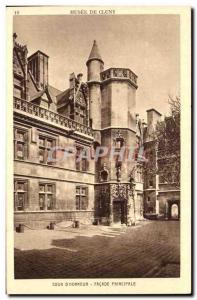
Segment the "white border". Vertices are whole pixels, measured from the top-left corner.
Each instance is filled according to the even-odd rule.
[[[5,116],[6,105],[5,88],[5,77],[6,63],[6,59],[5,42],[0,49],[0,63],[1,67],[0,78],[1,90],[0,88],[1,97],[0,122],[1,134],[1,138],[5,142],[6,135]],[[2,0],[0,6],[0,27],[1,39],[5,41],[6,32],[5,23],[5,5],[41,5],[40,1],[36,0],[32,1],[6,1]],[[5,170],[5,145],[4,142],[0,150],[0,158],[1,168],[2,172],[0,174],[1,178],[0,182],[1,186],[1,209],[2,217],[0,218],[0,222],[1,228],[5,228],[5,217],[4,219],[5,206],[4,202],[5,196],[5,176],[3,170]],[[193,1],[172,1],[167,0],[165,1],[152,1],[148,4],[155,5],[187,5],[192,6],[196,9],[197,4]],[[107,5],[115,4],[116,5],[140,5],[144,4],[147,5],[146,1],[107,1]],[[98,5],[106,5],[106,1],[101,0],[99,1],[86,1],[86,2],[78,0],[78,1],[73,0],[72,5],[78,4],[79,5],[89,4]],[[0,272],[1,276],[0,280],[1,284],[1,299],[5,299],[5,276],[4,272]],[[52,1],[42,1],[42,5],[70,5],[69,1],[58,1],[58,0],[54,2]],[[3,253],[5,248],[4,246],[5,240],[4,230],[0,230],[1,234],[0,235],[2,239],[2,244],[1,242]],[[2,270],[4,270],[4,261],[2,265]],[[2,259],[5,255],[1,255]]]

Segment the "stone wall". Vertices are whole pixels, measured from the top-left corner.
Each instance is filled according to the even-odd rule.
[[[14,224],[15,228],[21,223],[33,229],[46,229],[48,225],[52,222],[58,223],[64,221],[73,221],[78,220],[82,224],[92,224],[94,220],[94,212],[92,211],[49,211],[47,212],[15,212],[14,217]]]

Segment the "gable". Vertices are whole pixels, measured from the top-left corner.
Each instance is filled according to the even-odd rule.
[[[44,92],[41,97],[41,101],[42,100],[46,102],[51,102],[51,98],[47,96],[49,95],[46,94],[46,92]]]

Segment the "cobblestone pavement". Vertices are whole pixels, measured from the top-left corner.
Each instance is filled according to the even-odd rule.
[[[101,226],[84,226],[79,229],[68,228],[64,230],[56,230],[52,231],[46,230],[26,230],[25,233],[15,233],[15,278],[19,279],[32,278],[30,279],[49,278],[131,278],[148,277],[152,278],[157,277],[179,277],[180,269],[180,249],[179,245],[180,239],[179,234],[180,230],[178,221],[144,221],[142,225],[126,228],[113,228]]]

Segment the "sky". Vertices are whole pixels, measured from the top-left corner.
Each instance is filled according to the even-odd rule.
[[[168,95],[175,96],[180,95],[180,36],[179,15],[142,15],[84,16],[75,16],[63,15],[45,16],[15,16],[13,29],[18,35],[17,41],[21,44],[26,44],[28,48],[28,56],[40,49],[49,56],[49,83],[62,91],[68,88],[69,84],[69,74],[73,72],[77,75],[79,73],[84,73],[83,80],[87,81],[87,72],[86,63],[92,47],[93,40],[97,41],[101,56],[105,64],[105,69],[112,67],[116,67],[129,68],[137,74],[138,78],[138,88],[136,94],[136,110],[146,121],[146,109],[155,108],[165,116],[169,111],[168,100]]]

